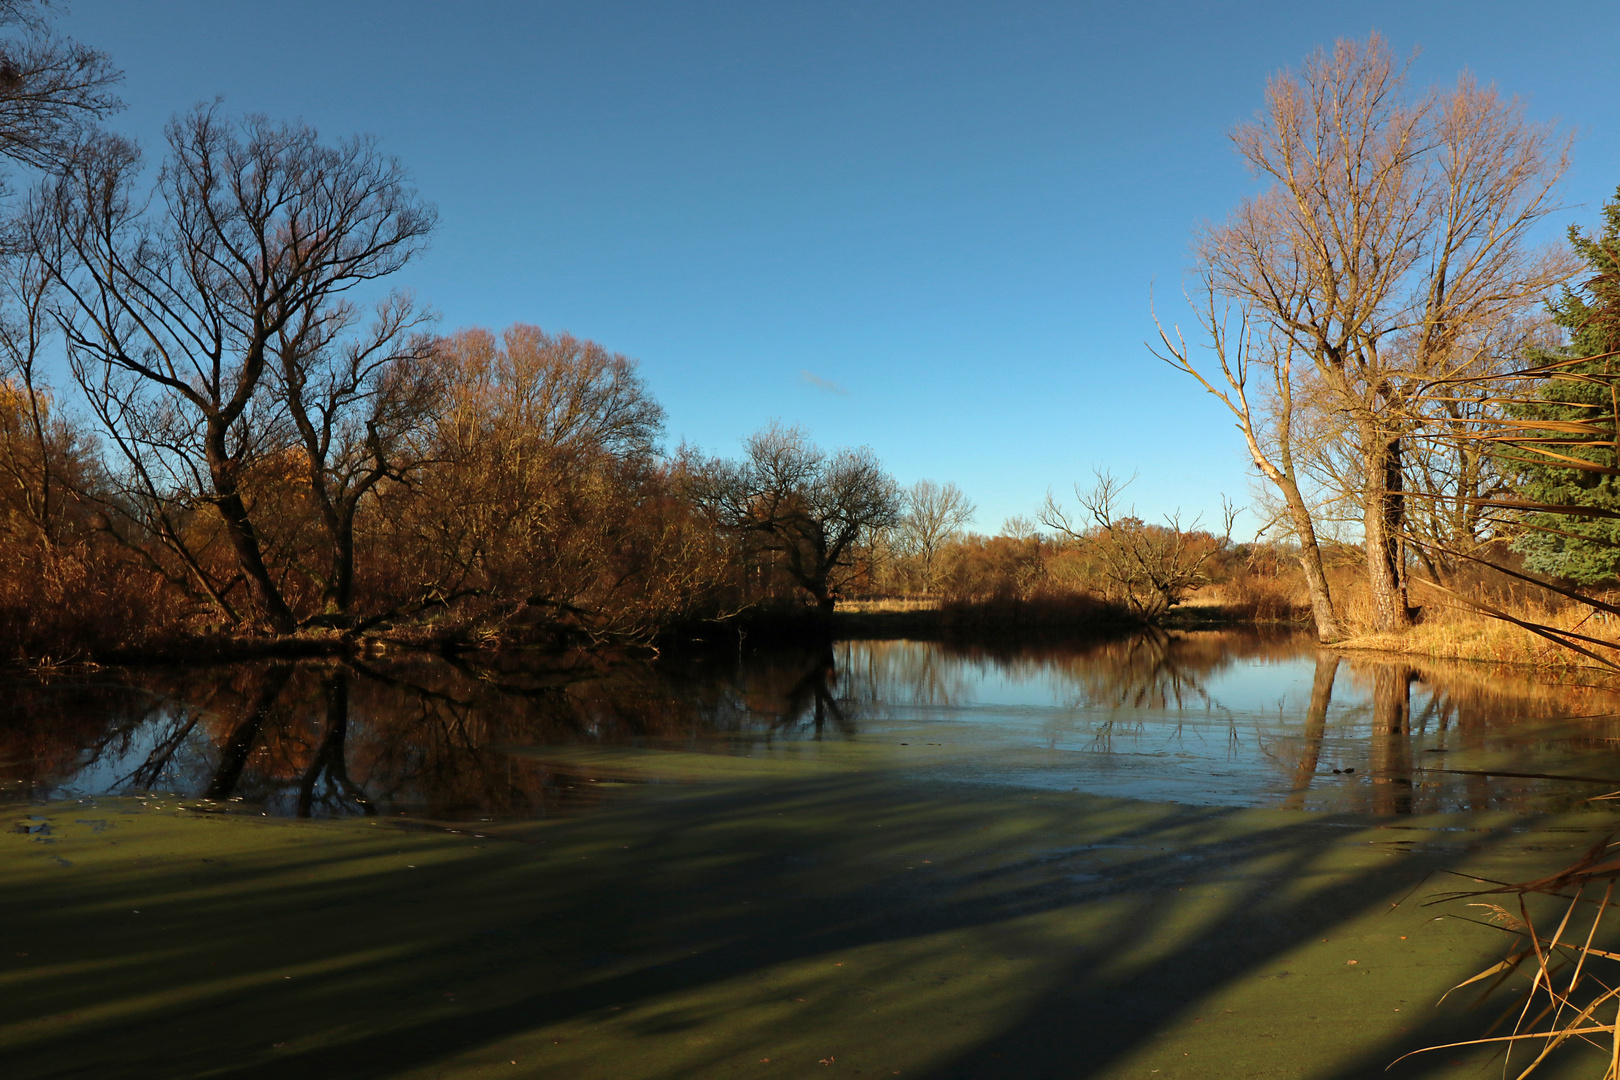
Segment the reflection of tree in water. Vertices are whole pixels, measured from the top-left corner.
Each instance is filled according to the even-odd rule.
[[[1214,675],[1240,661],[1252,659],[1291,659],[1299,653],[1298,635],[1221,632],[1167,632],[1157,629],[1112,639],[1009,643],[1005,646],[975,645],[952,650],[968,660],[1016,681],[1047,680],[1075,708],[1181,709],[1213,706],[1205,685]]]
[[[29,794],[51,778],[76,772],[101,744],[132,731],[150,716],[158,701],[142,687],[103,674],[90,677],[45,676],[35,680],[19,675],[0,684],[0,793]]]
[[[1341,773],[1338,801],[1378,814],[1402,814],[1453,809],[1490,810],[1580,804],[1583,790],[1558,778],[1566,772],[1514,776],[1515,772],[1539,772],[1546,767],[1517,765],[1513,762],[1578,759],[1594,750],[1610,751],[1620,733],[1620,716],[1579,714],[1583,708],[1613,709],[1613,703],[1585,689],[1539,684],[1479,666],[1357,656],[1347,661],[1324,651],[1318,655],[1311,699],[1292,765],[1293,783],[1286,805],[1305,806],[1314,781],[1319,788],[1324,772]],[[1338,706],[1334,720],[1328,723],[1337,673],[1348,667],[1350,700]],[[1325,745],[1333,745],[1335,761],[1322,761]],[[1459,754],[1468,755],[1469,767],[1453,767]],[[1591,764],[1574,770],[1590,773]],[[1600,761],[1599,770],[1613,772]]]
[[[1241,660],[1316,660],[1309,698],[1279,709],[1275,722],[1250,712],[1263,752],[1281,773],[1287,806],[1337,805],[1387,813],[1453,808],[1514,809],[1562,790],[1573,803],[1587,792],[1536,779],[1455,767],[1461,755],[1564,756],[1602,770],[1620,736],[1620,718],[1590,716],[1608,705],[1461,668],[1338,657],[1288,638],[1224,634],[1163,634],[1110,641],[991,645],[903,642],[855,642],[657,663],[546,669],[509,660],[473,664],[424,658],[335,664],[289,662],[101,673],[82,679],[14,680],[0,716],[0,790],[37,797],[55,790],[152,789],[247,802],[280,813],[320,816],[408,811],[437,817],[528,816],[569,810],[600,800],[607,766],[569,764],[569,755],[513,757],[501,748],[600,745],[740,750],[781,739],[848,738],[887,708],[952,709],[972,702],[980,681],[991,674],[1051,691],[1052,744],[1088,731],[1098,751],[1122,734],[1177,733],[1180,714],[1210,709],[1212,676]],[[1560,725],[1544,719],[1581,711],[1589,718]]]
[[[345,667],[336,667],[322,679],[325,703],[324,734],[299,779],[296,813],[300,817],[312,817],[317,802],[330,813],[338,813],[350,802],[368,816],[378,813],[374,802],[349,775],[347,745],[350,722],[350,699],[351,671]]]
[[[850,699],[906,707],[955,707],[971,702],[973,695],[972,683],[962,657],[956,650],[938,644],[907,641],[864,641],[859,643],[843,642],[837,647],[839,678]]]
[[[595,777],[575,768],[509,756],[501,748],[572,744],[667,745],[699,739],[851,736],[875,683],[839,669],[831,648],[777,651],[742,662],[551,669],[469,665],[422,659],[395,663],[236,665],[197,670],[128,672],[99,684],[22,684],[15,718],[0,717],[0,778],[24,794],[44,794],[54,787],[106,790],[155,789],[215,800],[234,799],[301,816],[376,813],[385,807],[438,817],[523,816],[576,808],[599,799]]]
[[[1291,789],[1285,804],[1291,808],[1301,808],[1319,766],[1326,729],[1326,719],[1340,662],[1338,655],[1325,651],[1317,651],[1311,695],[1305,717],[1301,751],[1295,765]]]
[[[1199,642],[1158,630],[1100,646],[1095,651],[1058,669],[1056,673],[1076,685],[1080,702],[1091,707],[1146,709],[1183,709],[1196,702],[1208,706],[1212,703],[1204,685],[1210,674],[1231,662],[1226,656],[1212,656]]]

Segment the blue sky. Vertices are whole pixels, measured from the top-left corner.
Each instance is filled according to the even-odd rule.
[[[1192,228],[1224,213],[1252,187],[1224,133],[1259,108],[1265,77],[1335,38],[1380,30],[1402,54],[1420,46],[1415,82],[1451,81],[1463,67],[1527,99],[1533,117],[1565,121],[1578,135],[1563,211],[1547,229],[1551,240],[1571,222],[1589,224],[1620,181],[1620,5],[1609,3],[958,3],[304,2],[72,0],[61,28],[109,53],[125,71],[128,109],[111,123],[156,152],[170,114],[222,94],[228,110],[302,119],[332,137],[367,131],[404,161],[442,219],[430,251],[398,278],[441,312],[443,329],[524,321],[590,338],[633,357],[668,412],[668,438],[732,455],[747,434],[772,419],[803,426],[822,445],[869,444],[900,480],[957,481],[980,506],[977,527],[988,532],[1099,466],[1140,476],[1130,492],[1143,515],[1217,513],[1220,492],[1248,502],[1247,460],[1231,423],[1185,379],[1149,356],[1150,294],[1176,315]]]

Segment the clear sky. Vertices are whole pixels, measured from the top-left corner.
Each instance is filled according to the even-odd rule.
[[[1265,77],[1335,39],[1380,30],[1400,54],[1421,47],[1415,82],[1451,81],[1462,68],[1527,99],[1533,118],[1563,120],[1579,135],[1554,238],[1572,221],[1590,225],[1620,180],[1620,5],[1612,2],[1164,3],[873,2],[527,2],[304,0],[72,0],[60,27],[110,54],[125,71],[127,110],[111,122],[157,154],[167,117],[220,94],[229,110],[303,119],[331,138],[366,131],[404,161],[442,219],[430,251],[399,278],[442,313],[442,329],[525,321],[587,337],[634,358],[668,414],[668,439],[732,455],[748,433],[772,419],[803,426],[822,445],[869,444],[900,480],[957,481],[980,506],[977,528],[990,532],[1099,465],[1140,476],[1130,493],[1145,517],[1177,508],[1214,517],[1222,491],[1247,502],[1249,482],[1241,441],[1217,406],[1149,354],[1150,294],[1177,316],[1190,232],[1252,189],[1224,134],[1259,108]]]

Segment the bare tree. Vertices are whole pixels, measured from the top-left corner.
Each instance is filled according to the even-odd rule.
[[[1121,597],[1143,620],[1154,621],[1209,579],[1204,569],[1209,560],[1227,547],[1237,510],[1223,501],[1223,531],[1220,537],[1200,530],[1198,519],[1183,527],[1179,515],[1171,514],[1162,526],[1144,522],[1133,511],[1121,512],[1120,496],[1131,481],[1122,482],[1107,472],[1098,470],[1094,486],[1088,492],[1075,485],[1076,496],[1090,524],[1070,516],[1049,492],[1039,516],[1042,523],[1062,535],[1084,544],[1096,554],[1104,574]]]
[[[132,526],[162,540],[184,567],[185,576],[233,620],[241,617],[226,595],[235,585],[204,565],[186,534],[199,508],[210,511],[229,546],[258,616],[276,632],[290,632],[298,621],[284,590],[286,573],[271,566],[251,490],[255,471],[299,448],[286,397],[273,392],[278,349],[333,350],[351,319],[340,304],[348,289],[397,271],[421,248],[436,216],[407,183],[402,166],[364,138],[324,145],[312,129],[251,116],[232,124],[211,108],[200,108],[168,125],[169,153],[151,198],[136,196],[141,157],[131,142],[103,136],[77,151],[66,171],[35,194],[27,221],[28,239],[64,295],[56,316],[66,334],[71,367],[95,414],[124,459],[129,499],[117,509],[137,508]],[[279,358],[283,376],[306,361]]]
[[[919,480],[904,495],[905,509],[896,524],[901,550],[917,558],[921,565],[922,586],[925,592],[932,592],[935,583],[936,560],[941,548],[961,531],[973,518],[976,508],[956,484],[950,482],[940,485],[928,480]]]
[[[1238,152],[1271,187],[1241,203],[1224,224],[1205,227],[1196,244],[1198,267],[1210,295],[1232,301],[1258,324],[1267,348],[1295,363],[1291,386],[1299,390],[1298,369],[1306,366],[1322,398],[1311,406],[1337,412],[1360,460],[1360,525],[1367,553],[1368,577],[1379,629],[1399,629],[1411,621],[1403,587],[1407,439],[1422,419],[1420,402],[1426,385],[1492,364],[1493,330],[1530,310],[1573,269],[1566,254],[1533,247],[1531,231],[1555,207],[1554,190],[1566,167],[1568,139],[1525,118],[1523,105],[1464,74],[1452,89],[1413,96],[1386,43],[1375,34],[1366,43],[1342,41],[1309,57],[1301,69],[1272,77],[1260,116],[1232,132]]]
[[[19,249],[14,235],[0,237],[0,409],[0,467],[7,491],[1,502],[11,505],[37,541],[50,548],[58,541],[61,513],[71,498],[71,482],[84,478],[66,472],[82,473],[86,449],[57,406],[39,365],[52,325],[49,317],[50,277],[28,251]],[[29,0],[0,0],[0,156],[28,169],[59,169],[91,124],[122,107],[112,88],[122,77],[105,54],[53,33],[42,4]]]
[[[112,88],[123,78],[106,54],[54,33],[45,17],[46,3],[35,0],[0,0],[0,27],[6,30],[0,41],[0,156],[34,169],[55,170],[68,159],[94,122],[123,107]]]
[[[840,450],[830,456],[814,445],[802,430],[773,424],[748,438],[743,461],[709,461],[694,469],[692,495],[728,529],[779,555],[784,569],[797,585],[808,591],[823,611],[832,611],[838,591],[853,571],[858,544],[873,531],[896,524],[902,500],[897,486],[868,448]]]
[[[1206,281],[1200,305],[1195,311],[1209,349],[1219,369],[1224,388],[1203,373],[1181,333],[1158,326],[1163,350],[1154,354],[1193,377],[1233,413],[1255,467],[1282,497],[1289,529],[1298,544],[1298,559],[1305,577],[1318,639],[1326,644],[1345,636],[1333,603],[1319,540],[1317,519],[1302,480],[1309,447],[1300,447],[1303,409],[1296,403],[1296,348],[1285,334],[1267,334],[1245,315],[1237,319],[1235,330],[1212,284]]]
[[[274,336],[270,385],[285,408],[300,443],[308,498],[314,502],[324,541],[324,559],[303,569],[318,583],[324,616],[337,623],[348,622],[355,598],[356,523],[363,503],[384,480],[404,481],[425,464],[430,451],[425,434],[439,403],[441,384],[431,360],[432,342],[417,329],[428,318],[404,296],[393,296],[379,306],[374,321],[361,333],[352,332],[360,311],[346,302],[310,303]]]

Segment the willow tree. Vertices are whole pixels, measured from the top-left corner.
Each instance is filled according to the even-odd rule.
[[[1464,74],[1449,88],[1414,92],[1386,43],[1375,34],[1365,42],[1342,40],[1268,81],[1263,110],[1231,133],[1236,150],[1266,187],[1237,206],[1223,223],[1204,226],[1194,243],[1197,272],[1211,302],[1233,304],[1245,314],[1269,361],[1268,401],[1254,401],[1229,365],[1205,386],[1229,385],[1257,467],[1276,484],[1257,448],[1287,440],[1288,432],[1274,426],[1278,395],[1288,394],[1287,411],[1324,415],[1357,457],[1355,501],[1366,552],[1367,577],[1379,630],[1401,629],[1411,622],[1404,589],[1405,472],[1409,438],[1424,421],[1428,386],[1500,363],[1501,328],[1522,319],[1571,271],[1566,255],[1533,244],[1535,225],[1556,208],[1555,188],[1566,167],[1568,141],[1550,125],[1528,121],[1522,103]],[[1197,363],[1184,349],[1171,358],[1190,371]],[[1301,545],[1314,544],[1314,535],[1295,524]]]

